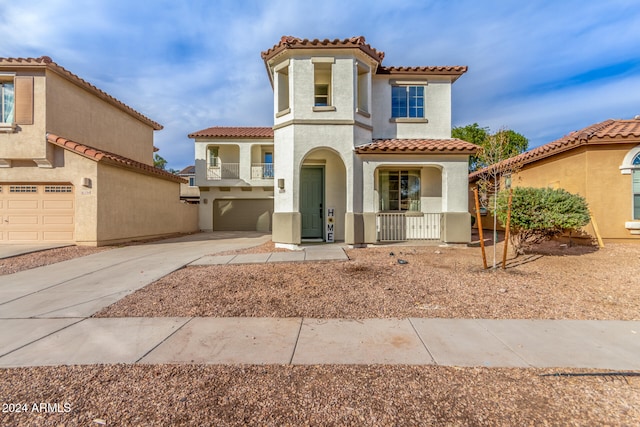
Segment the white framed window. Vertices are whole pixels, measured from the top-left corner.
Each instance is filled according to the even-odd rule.
[[[632,164],[634,168],[632,171],[632,186],[633,208],[633,220],[640,220],[640,153],[633,158]]]
[[[393,85],[392,88],[391,118],[412,118],[421,119],[425,117],[425,87],[422,85]]]
[[[369,68],[362,65],[358,63],[357,67],[357,105],[356,103],[357,112],[367,115],[369,110],[369,90],[370,92],[369,83]]]
[[[312,58],[312,62],[314,67],[314,111],[332,111],[336,109],[333,106],[332,69],[335,61],[334,58]]]
[[[210,145],[207,149],[208,154],[207,159],[208,157],[208,167],[218,167],[219,165],[219,147],[211,146]]]
[[[0,80],[0,124],[10,125],[14,123],[15,115],[15,88],[14,81]]]
[[[277,84],[277,114],[282,115],[290,112],[290,103],[289,80],[289,60],[288,60],[274,68],[276,74]]]
[[[420,197],[421,193],[420,178],[420,169],[396,170],[382,170],[378,171],[380,203],[379,210],[385,212],[392,211],[420,211]]]

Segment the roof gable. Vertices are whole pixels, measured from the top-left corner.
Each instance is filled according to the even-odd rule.
[[[140,121],[150,126],[155,130],[162,130],[163,126],[147,117],[78,76],[72,73],[56,63],[48,56],[44,56],[37,58],[4,58],[0,57],[0,69],[7,69],[11,68],[16,69],[43,68],[51,71],[89,92],[106,102],[123,111]]]

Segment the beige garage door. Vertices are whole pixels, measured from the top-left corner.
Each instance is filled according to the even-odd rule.
[[[0,183],[0,242],[5,243],[70,242],[74,242],[74,230],[75,226],[74,213],[74,189],[72,185],[66,184],[6,184]]]
[[[219,199],[214,201],[213,206],[213,229],[216,231],[254,231],[267,232],[271,231],[271,219],[273,212],[273,199]]]

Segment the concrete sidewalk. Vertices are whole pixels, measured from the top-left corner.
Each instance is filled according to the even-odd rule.
[[[510,320],[442,319],[370,319],[360,320],[281,318],[99,318],[77,319],[0,319],[0,327],[5,333],[0,336],[0,367],[129,363],[160,364],[384,364],[537,368],[591,368],[623,371],[640,369],[640,321]]]

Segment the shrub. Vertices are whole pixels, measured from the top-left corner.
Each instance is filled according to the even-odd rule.
[[[588,208],[586,201],[582,196],[570,193],[563,189],[516,187],[513,191],[512,207],[510,223],[511,242],[517,254],[522,254],[525,245],[538,243],[565,233],[575,231],[588,224],[590,220]],[[498,196],[497,202],[497,219],[505,226],[507,217],[508,191],[501,191]]]

